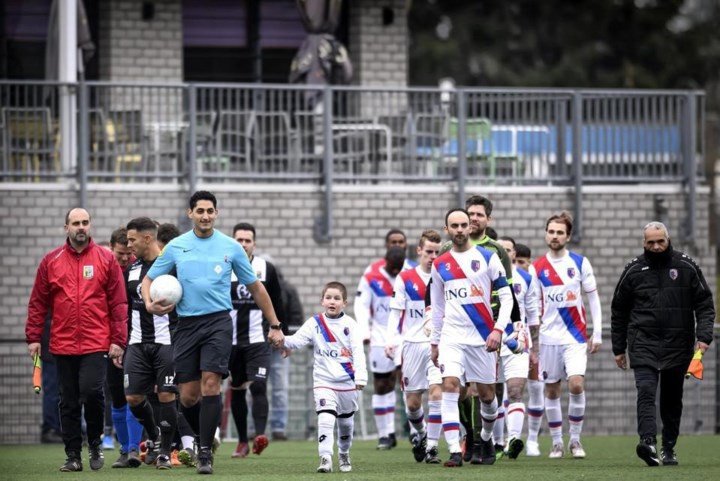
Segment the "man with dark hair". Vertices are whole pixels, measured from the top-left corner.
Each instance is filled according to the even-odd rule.
[[[472,195],[465,201],[465,209],[469,214],[471,226],[469,237],[470,242],[474,245],[478,245],[497,254],[505,270],[506,277],[509,284],[513,284],[512,262],[502,245],[496,241],[497,233],[489,226],[492,221],[493,204],[490,199],[481,195]],[[480,403],[477,394],[471,385],[466,396],[461,403],[461,419],[466,429],[466,446],[472,446],[472,449],[465,449],[464,460],[476,464],[482,463],[480,452],[481,448],[481,442],[479,438],[482,426],[482,422],[480,414]],[[498,419],[504,424],[505,410],[503,400],[503,389],[501,383],[497,386],[498,408]],[[492,293],[492,304],[494,318],[498,317],[499,303],[496,293]],[[512,323],[520,321],[520,314],[514,299],[513,302]],[[497,438],[495,448],[499,457],[503,455],[503,446]],[[518,439],[514,441],[516,445],[523,443]],[[512,289],[510,294],[514,296]]]
[[[553,443],[549,458],[554,459],[562,458],[565,453],[562,429],[561,381],[566,378],[569,392],[568,417],[570,438],[569,451],[574,458],[584,458],[586,454],[580,439],[583,425],[586,402],[584,387],[588,352],[595,353],[599,351],[602,341],[602,311],[593,269],[590,260],[566,248],[572,236],[572,217],[565,212],[548,217],[545,226],[546,230],[545,239],[549,252],[534,262],[540,286],[542,307],[540,334],[540,363],[545,383],[545,412]],[[588,339],[586,328],[587,323],[582,294],[587,296],[593,324],[592,338]]]
[[[429,339],[424,330],[425,295],[430,276],[432,263],[437,256],[442,240],[439,233],[433,230],[426,230],[421,234],[416,251],[420,262],[416,268],[401,272],[395,279],[392,298],[390,302],[391,311],[388,320],[385,353],[393,361],[401,350],[402,361],[401,372],[407,419],[418,434],[412,439],[414,459],[418,462],[425,461],[430,464],[440,463],[437,448],[441,428],[440,421],[441,387],[442,380],[440,370],[430,362],[430,348]],[[429,410],[426,423],[422,402],[422,394],[427,390]]]
[[[164,299],[150,299],[150,287],[152,280],[175,269],[183,290],[183,296],[177,305],[178,324],[173,341],[176,378],[180,393],[182,409],[193,431],[199,434],[199,449],[196,469],[200,475],[213,473],[211,447],[222,412],[220,396],[222,376],[227,372],[232,346],[232,324],[229,312],[232,308],[230,293],[232,272],[236,274],[239,282],[245,284],[256,303],[270,322],[271,333],[267,336],[270,343],[276,343],[282,339],[281,326],[266,290],[255,274],[244,250],[235,240],[213,228],[219,213],[215,196],[208,191],[197,191],[190,197],[188,214],[194,229],[170,241],[142,281],[142,295],[148,312],[157,315],[166,315],[177,306],[166,303]]]
[[[532,265],[532,252],[530,248],[526,245],[521,243],[516,243],[515,246],[516,257],[515,258],[515,264],[519,267],[531,273]]]
[[[51,310],[50,352],[55,356],[58,375],[62,434],[67,460],[59,470],[66,472],[82,471],[81,451],[82,447],[81,418],[83,411],[86,423],[91,469],[98,470],[105,464],[102,443],[104,419],[104,403],[103,386],[106,376],[107,356],[120,366],[127,337],[127,304],[121,268],[110,251],[96,245],[91,238],[91,217],[84,208],[72,208],[65,216],[66,243],[45,256],[39,265],[28,305],[28,317],[26,323],[26,339],[31,357],[40,354],[42,334],[46,316]]]
[[[615,290],[612,302],[611,332],[613,353],[618,367],[626,370],[628,366],[627,351],[633,368],[637,393],[637,425],[640,441],[635,452],[649,466],[678,465],[675,449],[681,423],[684,376],[695,351],[706,352],[713,339],[713,326],[715,315],[712,293],[700,269],[694,261],[684,253],[674,250],[666,226],[659,222],[650,222],[644,228],[644,253],[626,265]],[[656,446],[656,397],[659,385],[660,407],[662,426],[662,451],[659,459]]]
[[[495,393],[497,358],[496,352],[501,346],[502,334],[509,323],[513,304],[513,297],[505,275],[505,271],[497,255],[485,248],[473,245],[469,237],[472,226],[467,210],[456,208],[447,212],[445,219],[445,229],[452,242],[452,248],[433,261],[431,292],[432,311],[431,356],[433,363],[441,368],[443,384],[442,393],[442,422],[451,458],[445,463],[445,467],[461,467],[463,462],[460,445],[459,430],[460,413],[458,407],[462,378],[476,390],[479,399],[481,419],[480,433],[475,440],[479,450],[473,454],[471,463],[477,464],[475,457],[483,464],[493,464],[495,460],[495,449],[492,439],[492,434],[497,415],[497,399]],[[494,317],[491,306],[492,291],[495,291],[499,305],[498,314]]]
[[[388,249],[380,267],[368,269],[360,280],[354,304],[354,313],[364,339],[370,343],[369,368],[373,373],[374,392],[372,402],[379,438],[378,449],[385,450],[397,446],[394,417],[396,400],[395,388],[396,378],[396,363],[385,356],[384,350],[387,336],[387,322],[390,311],[390,302],[396,276],[402,271],[405,264],[405,247],[393,246]]]
[[[244,458],[249,453],[247,423],[248,407],[246,401],[246,396],[248,389],[252,396],[252,414],[256,434],[251,451],[259,456],[268,445],[268,439],[265,433],[269,411],[267,393],[267,382],[271,355],[267,337],[269,329],[269,319],[264,316],[248,289],[233,276],[231,287],[233,330],[233,348],[230,365],[232,394],[231,405],[239,440],[232,458]],[[253,270],[267,291],[278,319],[284,320],[281,287],[274,265],[263,258],[254,255],[256,244],[256,231],[254,225],[247,223],[237,223],[233,229],[233,238],[242,246],[250,261]]]
[[[120,444],[120,457],[112,464],[113,468],[137,467],[140,463],[139,458],[139,448],[143,433],[143,427],[131,413],[125,397],[123,368],[115,366],[112,361],[108,360],[106,388],[105,392],[107,397],[106,402],[106,424],[104,442],[104,449],[111,449],[115,446],[112,437],[112,427],[114,425],[116,436]],[[124,226],[114,230],[111,234],[109,247],[124,273],[136,259],[128,245],[127,230]]]
[[[131,220],[127,225],[127,235],[128,245],[138,258],[126,272],[125,277],[130,316],[130,332],[124,367],[125,395],[133,415],[143,425],[148,436],[145,464],[155,464],[158,469],[168,469],[172,467],[170,459],[170,450],[177,424],[176,393],[170,323],[175,316],[174,312],[160,316],[148,313],[138,287],[161,252],[156,239],[157,225],[149,217],[141,217]],[[156,389],[159,402],[159,423],[156,424],[153,409],[145,396]],[[138,460],[131,460],[135,465]]]
[[[158,226],[157,231],[157,241],[161,251],[171,240],[180,235],[179,228],[178,230],[177,226],[171,223],[163,223]]]

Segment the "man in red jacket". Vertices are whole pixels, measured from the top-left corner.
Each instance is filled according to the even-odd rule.
[[[102,439],[104,420],[104,403],[103,386],[106,375],[108,356],[120,367],[127,338],[127,303],[122,270],[110,251],[95,244],[90,236],[91,222],[89,213],[83,208],[72,208],[65,216],[66,243],[45,256],[39,265],[28,307],[28,316],[26,324],[26,339],[31,357],[39,353],[44,320],[48,310],[52,312],[49,350],[56,358],[60,400],[62,433],[67,459],[60,471],[82,471],[81,452],[82,448],[81,415],[83,407],[87,428],[91,470],[99,470],[103,465]]]

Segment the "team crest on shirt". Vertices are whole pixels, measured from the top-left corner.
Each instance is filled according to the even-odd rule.
[[[522,286],[519,284],[514,284],[514,286],[513,287],[516,295],[520,295],[522,290]]]
[[[343,331],[343,332],[347,337],[350,333],[350,331],[349,327],[345,327]]]
[[[543,269],[542,272],[542,276],[546,278],[549,278],[549,269]]]
[[[94,266],[90,265],[86,266],[83,266],[83,278],[88,279],[92,279],[94,276]]]
[[[445,368],[444,364],[441,364],[439,367],[441,373],[444,373]]]
[[[216,265],[214,269],[215,273],[219,275],[222,271],[222,267],[220,265]]]
[[[473,260],[470,265],[471,269],[475,272],[478,272],[480,269],[481,265],[479,260]]]
[[[324,399],[320,399],[319,401],[319,405],[323,407],[326,405],[326,400]]]
[[[670,269],[669,271],[669,275],[672,280],[676,280],[678,276],[678,272],[677,269]]]
[[[567,269],[567,273],[568,277],[572,279],[573,278],[575,277],[575,268],[571,267]]]

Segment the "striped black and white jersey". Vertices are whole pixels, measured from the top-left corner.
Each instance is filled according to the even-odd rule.
[[[176,320],[176,313],[174,309],[169,315],[159,316],[148,313],[141,295],[141,283],[154,261],[145,261],[138,259],[125,271],[125,277],[127,294],[130,330],[127,344],[152,343],[171,345],[171,326]]]
[[[244,346],[255,343],[266,342],[267,335],[269,328],[269,321],[263,316],[262,312],[245,285],[240,283],[233,271],[231,283],[231,296],[233,308],[230,314],[233,321],[233,345]],[[282,305],[282,297],[280,284],[275,267],[264,259],[254,255],[251,263],[252,267],[258,278],[264,285],[272,302],[277,318],[284,324],[284,313]]]

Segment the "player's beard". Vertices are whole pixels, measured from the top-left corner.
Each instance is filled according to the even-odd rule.
[[[463,247],[467,244],[468,236],[464,234],[457,234],[452,237],[453,246],[454,245],[458,247]]]
[[[558,252],[564,249],[566,245],[558,241],[554,241],[556,242],[549,242],[547,245],[549,249],[555,252]]]

